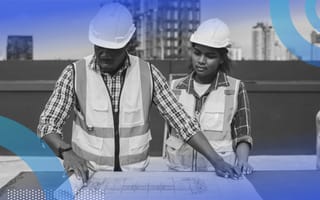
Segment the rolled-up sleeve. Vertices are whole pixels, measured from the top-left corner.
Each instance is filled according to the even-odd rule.
[[[40,116],[39,123],[37,129],[37,134],[40,138],[48,134],[55,133],[61,135],[63,126],[68,118],[72,109],[74,102],[73,76],[74,76],[73,68],[71,65],[66,67],[60,76],[55,85],[54,90],[45,106],[43,111]]]
[[[251,148],[253,144],[253,140],[251,134],[251,116],[249,102],[248,96],[243,82],[240,82],[239,90],[237,100],[238,98],[238,108],[234,116],[232,123],[232,131],[233,147],[236,148],[239,143],[244,142],[248,143]]]

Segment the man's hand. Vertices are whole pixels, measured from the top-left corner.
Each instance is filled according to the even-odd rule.
[[[73,171],[75,174],[77,178],[81,178],[84,184],[86,184],[89,177],[89,173],[87,165],[85,160],[78,156],[71,150],[69,151],[63,152],[63,159],[64,157],[63,165],[67,172]]]
[[[241,177],[241,173],[240,169],[236,167],[231,167],[233,166],[229,164],[222,160],[221,160],[214,164],[215,170],[217,175],[225,178],[238,179]]]
[[[236,167],[240,169],[242,174],[246,174],[244,175],[251,174],[253,171],[253,167],[246,161],[242,160],[238,160],[236,164]]]

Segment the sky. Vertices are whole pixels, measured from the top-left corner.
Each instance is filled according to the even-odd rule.
[[[6,44],[7,35],[33,35],[34,45],[34,59],[77,59],[92,53],[92,46],[89,42],[87,37],[88,27],[90,20],[95,14],[103,0],[0,0],[0,59],[5,58]],[[232,44],[243,49],[243,55],[246,59],[250,59],[252,55],[251,48],[251,35],[252,27],[258,22],[262,22],[271,24],[269,0],[201,0],[201,21],[215,17],[221,18],[230,28]],[[304,2],[309,0],[289,0],[291,5],[292,17],[299,32],[307,38],[312,29],[304,14]],[[317,2],[317,8],[319,7]]]

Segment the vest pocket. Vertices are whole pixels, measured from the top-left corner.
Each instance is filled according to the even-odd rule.
[[[112,112],[107,103],[106,102],[96,101],[95,104],[92,104],[90,109],[89,107],[88,110],[86,114],[87,117],[86,118],[87,125],[95,127],[105,127],[103,128],[112,127],[113,125],[113,121],[111,117],[112,116],[110,112]]]
[[[222,112],[209,112],[207,111],[206,113],[205,111],[200,119],[200,122],[203,130],[221,131],[223,131],[224,117],[224,113]]]
[[[169,136],[169,137],[165,142],[168,147],[169,148],[173,150],[177,150],[180,149],[184,142],[180,139],[174,136]]]
[[[79,126],[74,123],[73,126],[73,133],[72,140],[82,149],[91,153],[96,154],[101,154],[101,152],[103,144],[103,138],[92,136],[88,134]]]
[[[182,140],[176,137],[171,135],[165,142],[166,143],[165,148],[165,158],[167,159],[169,167],[175,169],[184,171],[189,170],[191,169],[192,163],[192,147],[191,147],[186,143]]]
[[[152,139],[151,135],[150,130],[149,131],[142,135],[132,137],[129,141],[129,154],[139,154],[149,149],[149,143]]]
[[[123,111],[123,115],[121,115],[121,118],[120,125],[125,125],[130,127],[135,126],[143,125],[144,120],[143,119],[143,115],[142,110],[138,108],[130,109],[129,110],[128,108]]]

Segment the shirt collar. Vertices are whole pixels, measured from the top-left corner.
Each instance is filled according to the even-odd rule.
[[[210,91],[215,90],[219,87],[225,87],[229,86],[229,82],[226,73],[222,72],[223,71],[218,71],[216,78],[213,80],[208,90],[208,92],[212,92]],[[193,72],[187,76],[180,84],[178,84],[176,88],[179,89],[186,89],[189,94],[191,93],[195,93],[194,88],[193,81],[194,81],[193,77],[195,72]]]

